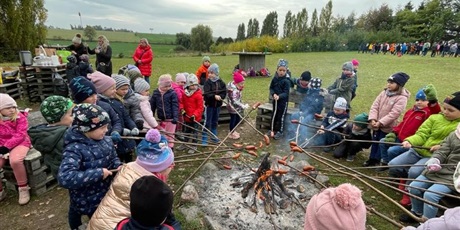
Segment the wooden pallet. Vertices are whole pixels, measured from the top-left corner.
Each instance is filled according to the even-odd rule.
[[[19,81],[18,82],[14,82],[10,83],[0,84],[0,93],[8,94],[10,96],[14,99],[21,99],[23,94],[22,91],[22,87]]]
[[[65,65],[60,65],[58,66],[38,66],[20,67],[20,77],[22,81],[22,86],[25,93],[25,97],[29,99],[30,102],[42,102],[45,98],[54,94],[55,85],[53,81],[53,75],[58,74],[62,76],[65,80],[66,75],[65,72]]]
[[[271,127],[272,106],[272,104],[270,103],[261,104],[258,108],[256,120],[256,128],[261,129],[265,129],[269,130]],[[291,115],[299,112],[299,108],[290,108],[288,107],[285,117],[285,125],[289,124],[291,119],[290,120]]]

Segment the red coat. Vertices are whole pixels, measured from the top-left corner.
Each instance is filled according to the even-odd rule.
[[[193,122],[187,117],[191,117],[193,115],[195,116],[195,120],[196,122],[200,122],[202,118],[203,110],[204,112],[204,105],[202,93],[201,89],[199,89],[190,96],[187,96],[183,91],[182,97],[184,109],[186,113],[187,116],[184,116],[185,121],[188,122]]]
[[[405,140],[406,138],[415,134],[418,129],[422,124],[432,113],[433,109],[428,106],[421,110],[416,109],[415,105],[413,108],[407,111],[404,115],[403,119],[397,126],[393,128],[393,132],[397,135],[399,140]],[[437,106],[439,109],[439,104]]]
[[[144,47],[142,47],[139,45],[136,49],[133,55],[133,59],[136,64],[140,59],[141,61],[142,62],[137,65],[140,71],[143,76],[151,76],[152,70],[152,63],[154,55],[150,45],[148,45]]]

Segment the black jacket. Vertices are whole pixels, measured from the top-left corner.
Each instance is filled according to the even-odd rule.
[[[226,84],[221,80],[223,79],[219,79],[215,82],[214,83],[211,79],[207,79],[204,85],[204,91],[203,95],[206,106],[218,108],[222,107],[223,101],[226,97],[227,93]],[[218,102],[215,98],[215,94],[220,96],[222,100]]]

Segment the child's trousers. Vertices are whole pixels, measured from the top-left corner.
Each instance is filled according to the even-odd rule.
[[[451,189],[445,185],[440,184],[436,184],[436,182],[430,183],[422,181],[414,181],[409,185],[414,187],[407,188],[410,193],[426,200],[430,201],[434,203],[438,203],[443,196],[443,195],[432,192],[437,192],[447,194],[453,193]],[[437,217],[436,216],[438,209],[437,207],[430,205],[419,200],[411,197],[412,211],[418,214],[422,214],[424,217],[431,218]],[[415,179],[429,181],[429,179],[422,175],[420,175]],[[428,189],[425,191],[416,188],[421,188]]]
[[[271,122],[273,120],[273,126],[272,128],[274,132],[278,132],[278,131],[282,133],[284,129],[284,123],[285,115],[287,111],[287,105],[288,101],[286,100],[279,100],[276,102],[276,106],[275,107],[275,102],[274,99],[272,103],[273,107],[273,110]],[[275,115],[275,111],[276,109],[276,113]]]
[[[13,170],[18,186],[24,186],[28,184],[26,169],[24,164],[24,160],[30,148],[25,146],[19,145],[12,149],[10,153],[9,154],[9,162]],[[0,167],[1,169],[4,165],[6,160],[2,156],[0,159]],[[0,183],[0,188],[2,188],[2,183]]]
[[[170,121],[161,121],[159,125],[167,132],[167,135],[166,135],[168,142],[168,146],[171,148],[175,147],[174,146],[174,135],[176,127],[176,124],[174,124]]]

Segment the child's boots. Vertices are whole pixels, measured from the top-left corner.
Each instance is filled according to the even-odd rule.
[[[30,195],[29,191],[30,187],[28,186],[24,186],[26,187],[20,187],[18,188],[19,192],[19,203],[20,205],[24,205],[28,203],[30,200]]]

